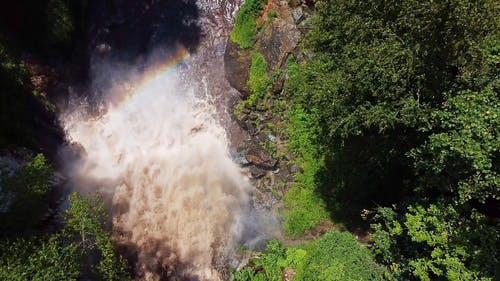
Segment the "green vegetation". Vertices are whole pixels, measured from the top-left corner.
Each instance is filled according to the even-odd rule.
[[[114,280],[118,281],[131,279],[127,270],[127,266],[123,258],[114,252],[114,246],[109,233],[105,228],[104,220],[107,218],[102,201],[98,195],[82,197],[78,193],[74,193],[68,197],[71,207],[66,213],[66,219],[67,225],[63,230],[64,236],[71,240],[76,244],[79,251],[83,256],[92,257],[90,264],[83,263],[84,266],[90,267],[92,274],[96,275],[100,280]],[[99,257],[96,261],[95,257]]]
[[[301,158],[301,153],[312,151],[312,169],[301,163],[304,171],[296,181],[311,184],[310,193],[322,200],[303,207],[293,205],[302,200],[294,188],[284,198],[293,214],[294,209],[303,210],[295,222],[286,217],[285,229],[301,229],[303,218],[316,213],[310,206],[324,203],[334,222],[343,224],[349,229],[370,227],[359,218],[361,213],[372,222],[374,249],[377,260],[389,268],[395,280],[493,280],[498,275],[500,231],[498,216],[500,211],[499,166],[499,78],[500,22],[497,16],[500,8],[494,1],[460,1],[444,2],[407,0],[398,2],[353,0],[349,1],[317,1],[313,31],[307,35],[307,52],[314,53],[312,59],[302,64],[289,64],[287,88],[289,108],[293,109],[289,114],[290,149]],[[300,129],[294,128],[294,114],[310,120]]]
[[[498,238],[500,234],[500,225],[476,211],[459,209],[453,205],[440,202],[425,207],[420,205],[409,206],[404,213],[396,213],[392,208],[380,208],[376,219],[384,222],[374,225],[375,252],[382,262],[388,264],[396,277],[406,280],[447,280],[494,280],[493,276],[498,276]],[[468,215],[457,220],[457,216],[461,216]]]
[[[255,41],[255,37],[258,31],[257,21],[261,13],[264,6],[265,0],[245,0],[238,13],[235,20],[235,24],[231,33],[230,36],[231,41],[238,44],[242,48],[247,48],[252,47]]]
[[[4,209],[0,213],[0,280],[79,280],[84,277],[94,280],[129,280],[130,278],[125,261],[114,251],[114,246],[105,224],[106,216],[101,199],[96,196],[83,197],[75,193],[69,196],[70,208],[65,212],[64,221],[65,225],[62,229],[50,233],[42,228],[42,223],[47,223],[46,217],[53,212],[49,209],[47,196],[51,189],[49,181],[54,171],[47,163],[43,155],[38,154],[12,175],[3,177],[0,182],[1,189],[0,198],[0,206]]]
[[[254,52],[252,56],[252,61],[250,69],[248,84],[251,90],[251,94],[244,102],[251,106],[255,106],[258,100],[264,98],[268,91],[268,88],[270,83],[270,79],[267,74],[267,63],[264,57],[258,52]]]
[[[50,54],[55,56],[68,55],[72,50],[77,31],[82,27],[77,24],[82,22],[80,17],[82,17],[88,1],[54,0],[22,0],[5,7],[0,12],[1,23],[0,28],[1,40],[11,48],[15,50],[24,51],[28,51],[41,54]]]
[[[103,219],[105,214],[102,203],[98,197],[82,197],[75,193],[69,197],[71,208],[66,211],[66,226],[60,231],[45,237],[37,238],[20,238],[14,241],[0,240],[0,280],[79,280],[83,277],[93,280],[130,280],[130,276],[127,270],[126,264],[122,258],[114,252],[113,245],[108,232],[104,228]]]
[[[346,232],[342,233],[334,231],[330,231],[317,240],[313,242],[297,247],[290,247],[286,248],[274,240],[268,244],[265,253],[251,261],[250,265],[233,274],[234,281],[282,281],[285,269],[292,269],[295,274],[293,280],[322,281],[375,280],[383,280],[384,270],[374,262],[369,250],[364,246],[358,244],[352,235]]]
[[[284,228],[286,234],[293,237],[298,237],[321,222],[329,218],[325,205],[321,197],[317,192],[318,178],[324,167],[324,155],[321,147],[318,143],[318,133],[314,114],[305,112],[302,108],[298,107],[288,112],[287,132],[290,140],[287,149],[297,157],[296,162],[304,171],[296,175],[294,184],[284,197],[284,206],[286,210],[283,214],[285,219]]]
[[[67,48],[73,39],[74,34],[75,30],[74,17],[70,8],[69,1],[65,0],[56,0],[54,1],[50,1],[47,6],[47,16],[48,20],[47,29],[48,30],[47,39],[48,43],[53,46],[61,46]]]
[[[259,145],[265,149],[271,156],[272,157],[275,159],[278,157],[276,144],[274,141],[268,140],[270,141],[263,142],[259,142]]]
[[[235,110],[235,114],[238,115],[241,113],[244,108],[254,108],[258,110],[265,110],[266,104],[269,97],[269,89],[273,82],[276,77],[276,74],[269,77],[267,73],[267,63],[264,57],[259,52],[255,51],[252,56],[252,62],[250,68],[249,79],[247,82],[250,89],[250,95],[237,106]]]
[[[59,237],[54,236],[41,241],[20,239],[13,242],[3,241],[0,244],[0,279],[5,280],[14,280],[18,281],[31,280],[78,280],[79,273],[77,245],[64,246]]]

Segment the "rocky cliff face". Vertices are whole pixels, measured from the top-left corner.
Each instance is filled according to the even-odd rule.
[[[239,153],[242,157],[240,163],[246,167],[253,184],[257,187],[256,202],[261,208],[278,210],[283,195],[293,181],[293,175],[301,171],[299,167],[289,163],[294,158],[286,150],[287,137],[284,126],[284,86],[286,78],[287,61],[290,56],[296,58],[301,56],[300,43],[309,26],[305,21],[311,14],[312,3],[296,4],[292,1],[269,0],[265,5],[257,22],[259,28],[254,45],[249,48],[242,48],[236,43],[228,40],[224,57],[225,76],[232,87],[240,92],[240,99],[236,104],[234,117],[238,123],[250,136],[240,148]],[[243,106],[247,100],[252,99],[252,92],[249,82],[252,57],[255,53],[261,54],[267,64],[266,71],[271,80],[267,94],[257,102],[255,106]]]
[[[293,8],[288,1],[270,0],[263,9],[262,16],[258,19],[258,24],[261,28],[256,37],[255,45],[251,48],[240,48],[240,46],[230,40],[228,42],[224,59],[226,76],[231,86],[244,95],[248,95],[250,91],[248,84],[252,53],[256,51],[260,52],[264,57],[268,65],[268,73],[270,74],[279,69],[283,68],[289,54],[297,51],[297,47],[302,36],[292,14],[298,10]],[[298,8],[301,12],[303,8]],[[282,90],[278,88],[276,91]]]

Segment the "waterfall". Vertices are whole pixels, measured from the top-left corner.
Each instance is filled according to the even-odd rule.
[[[68,163],[72,185],[82,191],[98,192],[108,195],[113,228],[113,235],[122,252],[133,264],[137,280],[227,280],[229,265],[237,264],[235,251],[236,243],[257,241],[267,234],[261,228],[260,219],[251,206],[253,188],[239,166],[232,161],[229,151],[231,146],[226,127],[229,119],[228,96],[237,94],[224,79],[223,66],[223,52],[232,21],[240,1],[198,1],[202,16],[199,20],[204,36],[197,51],[190,53],[179,45],[166,50],[158,48],[160,54],[170,53],[167,57],[148,54],[147,62],[140,65],[122,63],[113,65],[104,60],[97,63],[93,60],[93,80],[90,89],[100,88],[98,102],[74,101],[75,105],[60,115],[68,141],[79,147],[80,157]],[[112,52],[112,44],[106,49]]]

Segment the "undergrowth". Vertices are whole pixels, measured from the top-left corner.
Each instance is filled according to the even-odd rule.
[[[235,114],[238,115],[243,111],[243,108],[251,108],[264,109],[265,100],[268,96],[269,88],[274,78],[267,75],[267,63],[263,55],[256,51],[253,53],[249,76],[249,80],[247,82],[250,89],[250,95],[238,105],[235,109]]]
[[[283,274],[286,269],[291,269],[295,272],[294,281],[300,281],[305,280],[310,281],[379,280],[383,280],[384,270],[374,262],[373,258],[369,250],[364,246],[357,243],[353,235],[349,233],[345,232],[330,231],[317,240],[306,244],[294,247],[285,247],[276,241],[272,241],[267,245],[265,253],[258,257],[251,260],[249,265],[238,271],[233,273],[233,277],[235,281],[279,281],[283,280]]]
[[[324,158],[320,147],[317,143],[317,127],[312,114],[309,114],[299,107],[287,111],[287,131],[290,141],[286,147],[296,158],[295,163],[304,171],[295,175],[295,181],[290,190],[285,194],[284,203],[285,210],[283,214],[285,219],[284,228],[285,233],[292,237],[298,237],[321,222],[328,219],[329,215],[326,209],[325,204],[319,194],[316,193],[317,181],[317,177],[324,167]]]
[[[265,1],[263,0],[246,0],[241,7],[236,17],[234,26],[230,36],[231,41],[238,44],[242,48],[248,48],[252,47],[255,41],[255,37],[258,31],[257,21],[260,15],[264,5]]]

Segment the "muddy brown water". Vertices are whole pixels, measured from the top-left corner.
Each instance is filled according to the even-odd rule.
[[[232,108],[239,95],[226,81],[224,71],[224,54],[227,40],[237,11],[243,0],[205,0],[191,1],[155,0],[143,1],[129,0],[89,1],[87,43],[90,82],[87,89],[75,96],[61,116],[68,140],[78,150],[77,157],[68,157],[67,174],[70,179],[70,186],[85,191],[98,191],[107,195],[113,219],[113,234],[118,243],[119,249],[132,263],[136,280],[228,280],[230,267],[238,266],[239,261],[235,251],[236,244],[241,243],[250,247],[270,238],[276,224],[273,218],[253,210],[252,187],[234,160],[249,139],[248,133],[241,128],[232,117]],[[140,76],[170,60],[176,61],[184,49],[189,54],[172,69],[173,74],[154,75],[152,81],[134,84]],[[129,91],[136,93],[124,101],[108,104],[111,92]]]

